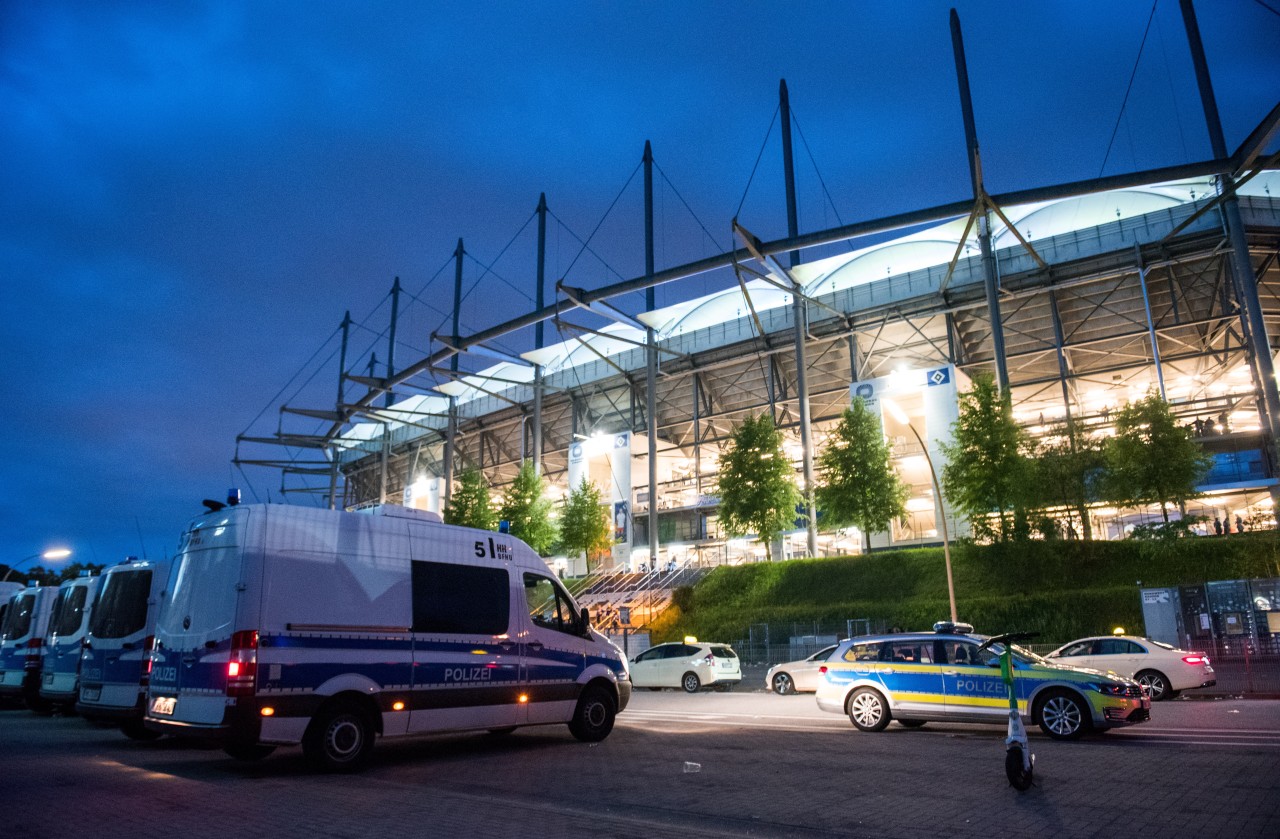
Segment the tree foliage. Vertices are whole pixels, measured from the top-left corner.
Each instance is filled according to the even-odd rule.
[[[885,439],[879,419],[866,408],[862,399],[855,399],[851,408],[846,409],[818,458],[819,486],[816,491],[817,503],[828,528],[855,526],[865,534],[887,530],[892,520],[903,517],[908,490],[891,465],[891,448]]]
[[[499,518],[509,522],[511,533],[526,543],[541,556],[550,556],[558,533],[552,518],[553,502],[545,497],[544,482],[531,461],[523,461],[515,480],[504,493],[498,512]]]
[[[1030,444],[1028,434],[1014,422],[1010,396],[1007,389],[1001,394],[991,374],[979,373],[974,376],[971,389],[959,395],[959,417],[952,427],[952,443],[941,445],[947,461],[942,474],[943,491],[952,504],[970,520],[976,536],[1004,541],[1027,535],[1026,514],[1032,504],[1030,472],[1025,454]]]
[[[1114,436],[1105,445],[1105,461],[1109,470],[1103,488],[1108,501],[1122,507],[1136,507],[1154,503],[1160,504],[1163,520],[1169,522],[1167,505],[1181,505],[1198,494],[1195,489],[1209,471],[1212,461],[1192,438],[1189,431],[1178,424],[1167,403],[1155,392],[1148,392],[1146,396],[1125,406],[1116,416]]]
[[[1037,449],[1031,466],[1032,482],[1039,508],[1059,508],[1065,511],[1067,536],[1074,539],[1077,533],[1087,540],[1093,538],[1087,505],[1098,498],[1098,484],[1105,469],[1102,440],[1083,432],[1077,424],[1067,421],[1051,431],[1041,442]]]
[[[24,583],[30,582],[43,586],[56,586],[63,582],[78,578],[82,572],[87,572],[91,575],[100,575],[106,566],[98,563],[74,562],[64,566],[49,568],[37,565],[29,568],[19,568],[10,572],[10,566],[0,563],[0,580]]]
[[[609,515],[604,503],[600,489],[585,476],[581,483],[565,497],[560,517],[560,549],[568,555],[585,554],[589,562],[597,561],[612,550],[613,536]]]
[[[490,498],[490,487],[479,469],[467,469],[458,476],[458,483],[445,509],[443,517],[445,523],[487,530],[496,530],[498,519]]]
[[[785,454],[782,433],[776,429],[770,416],[762,414],[758,417],[749,416],[733,430],[729,441],[719,460],[718,493],[720,499],[719,519],[727,534],[736,537],[745,536],[753,533],[764,543],[768,557],[772,560],[772,543],[785,532],[794,528],[798,514],[796,508],[802,501],[802,495],[795,483],[793,469]]]

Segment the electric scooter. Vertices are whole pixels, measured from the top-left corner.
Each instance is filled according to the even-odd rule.
[[[1031,787],[1033,782],[1034,756],[1029,749],[1027,733],[1019,711],[1011,644],[1036,637],[1039,633],[1014,632],[988,638],[980,645],[979,652],[999,643],[1003,647],[999,655],[1001,676],[1007,688],[1009,703],[1009,714],[1008,735],[1005,742],[1006,748],[1005,768],[1009,784],[1019,791],[1025,791]]]

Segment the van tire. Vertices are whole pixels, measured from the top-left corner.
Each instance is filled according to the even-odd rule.
[[[254,743],[232,743],[224,746],[224,752],[235,760],[243,762],[254,762],[264,759],[275,751],[276,747],[271,745],[265,745]]]
[[[616,717],[616,703],[611,693],[598,685],[587,686],[580,697],[572,719],[568,724],[569,729],[575,738],[584,742],[598,742],[604,740],[612,730]]]
[[[361,771],[368,762],[373,749],[374,729],[367,716],[354,703],[339,701],[323,707],[312,720],[304,735],[302,743],[305,758],[321,771],[340,773]]]

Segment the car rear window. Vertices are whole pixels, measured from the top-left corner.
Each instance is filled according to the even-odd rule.
[[[713,646],[710,648],[713,656],[720,658],[737,658],[736,654],[730,647],[724,646]]]

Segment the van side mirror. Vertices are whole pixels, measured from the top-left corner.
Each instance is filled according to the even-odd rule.
[[[580,612],[580,624],[582,633],[587,635],[591,626],[589,607],[583,606]]]

